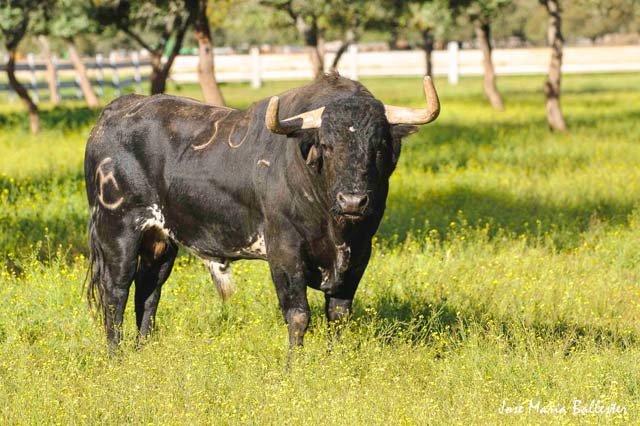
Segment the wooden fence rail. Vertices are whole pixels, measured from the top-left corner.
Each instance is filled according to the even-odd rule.
[[[123,88],[135,85],[138,93],[142,92],[142,82],[150,80],[148,74],[143,74],[141,68],[150,67],[151,63],[147,60],[141,60],[135,51],[130,58],[118,59],[115,54],[111,54],[106,62],[103,55],[98,54],[93,61],[84,63],[87,71],[94,75],[90,80],[91,84],[95,87],[97,96],[103,96],[105,87],[114,88],[116,96],[120,95]],[[38,81],[38,73],[47,72],[47,65],[43,62],[36,62],[33,54],[28,54],[26,62],[15,63],[16,72],[29,73],[29,81],[22,84],[31,92],[32,99],[37,103],[41,100],[40,90],[49,90],[49,81]],[[54,77],[61,99],[79,99],[83,97],[77,77],[70,79],[61,78],[60,72],[75,71],[73,64],[67,61],[61,62],[54,56],[52,60],[54,71]],[[9,92],[9,100],[13,101],[15,95],[9,83],[0,83],[0,92]],[[71,95],[62,92],[61,89],[75,89],[75,94]],[[6,64],[2,63],[0,67],[0,72],[6,72]],[[105,70],[110,72],[110,80],[105,79]],[[64,76],[73,78],[74,74],[64,72]],[[123,79],[120,74],[126,75]],[[44,98],[49,97],[48,93]]]

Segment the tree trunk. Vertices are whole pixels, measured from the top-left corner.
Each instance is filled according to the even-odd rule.
[[[56,73],[55,66],[53,62],[49,42],[46,36],[41,35],[38,38],[45,59],[47,71],[47,80],[49,88],[50,96],[50,101],[53,105],[57,105],[60,100],[56,78]]]
[[[175,41],[165,62],[162,62],[162,51],[158,50],[151,52],[152,72],[150,77],[151,83],[151,95],[163,93],[166,91],[166,86],[170,71],[174,61],[178,55],[183,43],[184,37],[187,30],[191,23],[192,15],[190,15],[175,32]]]
[[[164,67],[162,63],[162,54],[155,52],[151,52],[151,64],[152,68],[150,78],[150,84],[151,86],[150,91],[151,95],[164,93],[166,89],[166,81],[168,77],[168,73],[166,73]]]
[[[198,76],[201,88],[206,102],[211,104],[224,106],[225,104],[223,97],[215,76],[215,69],[209,20],[206,14],[207,0],[200,0],[198,3],[198,8],[194,31],[196,39],[198,43],[199,60],[198,67]]]
[[[474,24],[477,39],[483,54],[484,82],[484,91],[494,109],[501,111],[504,110],[502,98],[496,86],[496,79],[494,66],[492,60],[492,50],[490,30],[490,26],[489,22],[483,22],[479,19],[475,19]]]
[[[98,99],[92,87],[89,79],[87,75],[86,68],[83,63],[72,40],[68,39],[66,43],[70,58],[76,72],[76,73],[80,87],[86,102],[89,107],[95,107],[99,106]]]
[[[343,41],[339,48],[336,52],[336,54],[333,60],[330,68],[332,71],[336,71],[340,60],[344,54],[351,43],[351,42],[346,40],[344,41]]]
[[[315,18],[310,26],[301,15],[296,17],[296,27],[298,31],[303,37],[308,51],[309,51],[312,68],[315,78],[322,76],[324,72],[324,41],[320,30],[318,28]]]
[[[308,46],[311,58],[312,67],[314,75],[314,78],[318,78],[324,74],[324,47],[319,44],[314,46]]]
[[[422,32],[423,43],[423,47],[425,54],[425,75],[431,77],[433,76],[432,55],[433,50],[434,46],[434,38],[431,29],[427,29]]]
[[[15,63],[16,51],[13,49],[7,48],[8,60],[6,67],[7,74],[10,86],[15,91],[22,101],[28,111],[30,123],[30,129],[33,134],[37,134],[40,129],[40,123],[39,119],[38,108],[31,98],[28,92],[25,88],[17,79],[15,75]]]
[[[548,28],[548,42],[551,47],[551,57],[548,76],[545,84],[546,108],[548,125],[551,130],[562,131],[567,131],[560,105],[560,90],[563,40],[561,32],[561,12],[559,4],[557,0],[548,0],[544,2],[549,15]]]
[[[359,37],[356,36],[356,32],[352,29],[346,31],[345,37],[336,53],[334,58],[330,69],[333,71],[336,71],[340,60],[350,45],[354,43]]]

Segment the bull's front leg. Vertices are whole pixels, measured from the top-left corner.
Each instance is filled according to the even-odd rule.
[[[305,333],[308,327],[310,319],[310,310],[306,293],[306,284],[303,272],[303,266],[301,258],[287,250],[274,249],[270,252],[269,261],[272,278],[274,282],[280,306],[285,320],[288,325],[289,343],[291,348],[298,346],[302,346]]]
[[[325,312],[331,331],[338,337],[344,325],[350,317],[353,299],[361,279],[366,269],[371,253],[371,244],[368,240],[361,245],[352,248],[349,268],[341,276],[342,282],[333,284],[335,290],[325,294]]]

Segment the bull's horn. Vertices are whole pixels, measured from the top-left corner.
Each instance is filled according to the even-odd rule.
[[[319,128],[322,121],[321,117],[325,107],[318,108],[286,119],[281,121],[279,119],[279,98],[275,96],[270,99],[265,116],[265,125],[271,132],[279,134],[289,134],[297,130],[304,129],[310,129]]]
[[[425,76],[423,82],[424,91],[427,102],[427,109],[416,109],[404,107],[385,105],[385,114],[388,121],[391,124],[422,125],[433,121],[438,117],[440,110],[440,105],[437,93],[433,83],[429,76]]]

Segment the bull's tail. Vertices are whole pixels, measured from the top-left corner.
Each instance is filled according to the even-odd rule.
[[[228,264],[224,263],[220,263],[212,261],[207,261],[209,262],[205,262],[210,272],[215,285],[218,292],[223,301],[223,302],[229,299],[233,293],[233,287],[231,279],[227,270]]]
[[[86,281],[88,281],[86,292],[87,301],[90,309],[95,311],[98,316],[104,313],[104,300],[106,277],[106,266],[104,262],[104,255],[102,246],[96,230],[96,216],[97,212],[95,208],[91,215],[88,228],[90,253],[89,254],[89,267]]]

